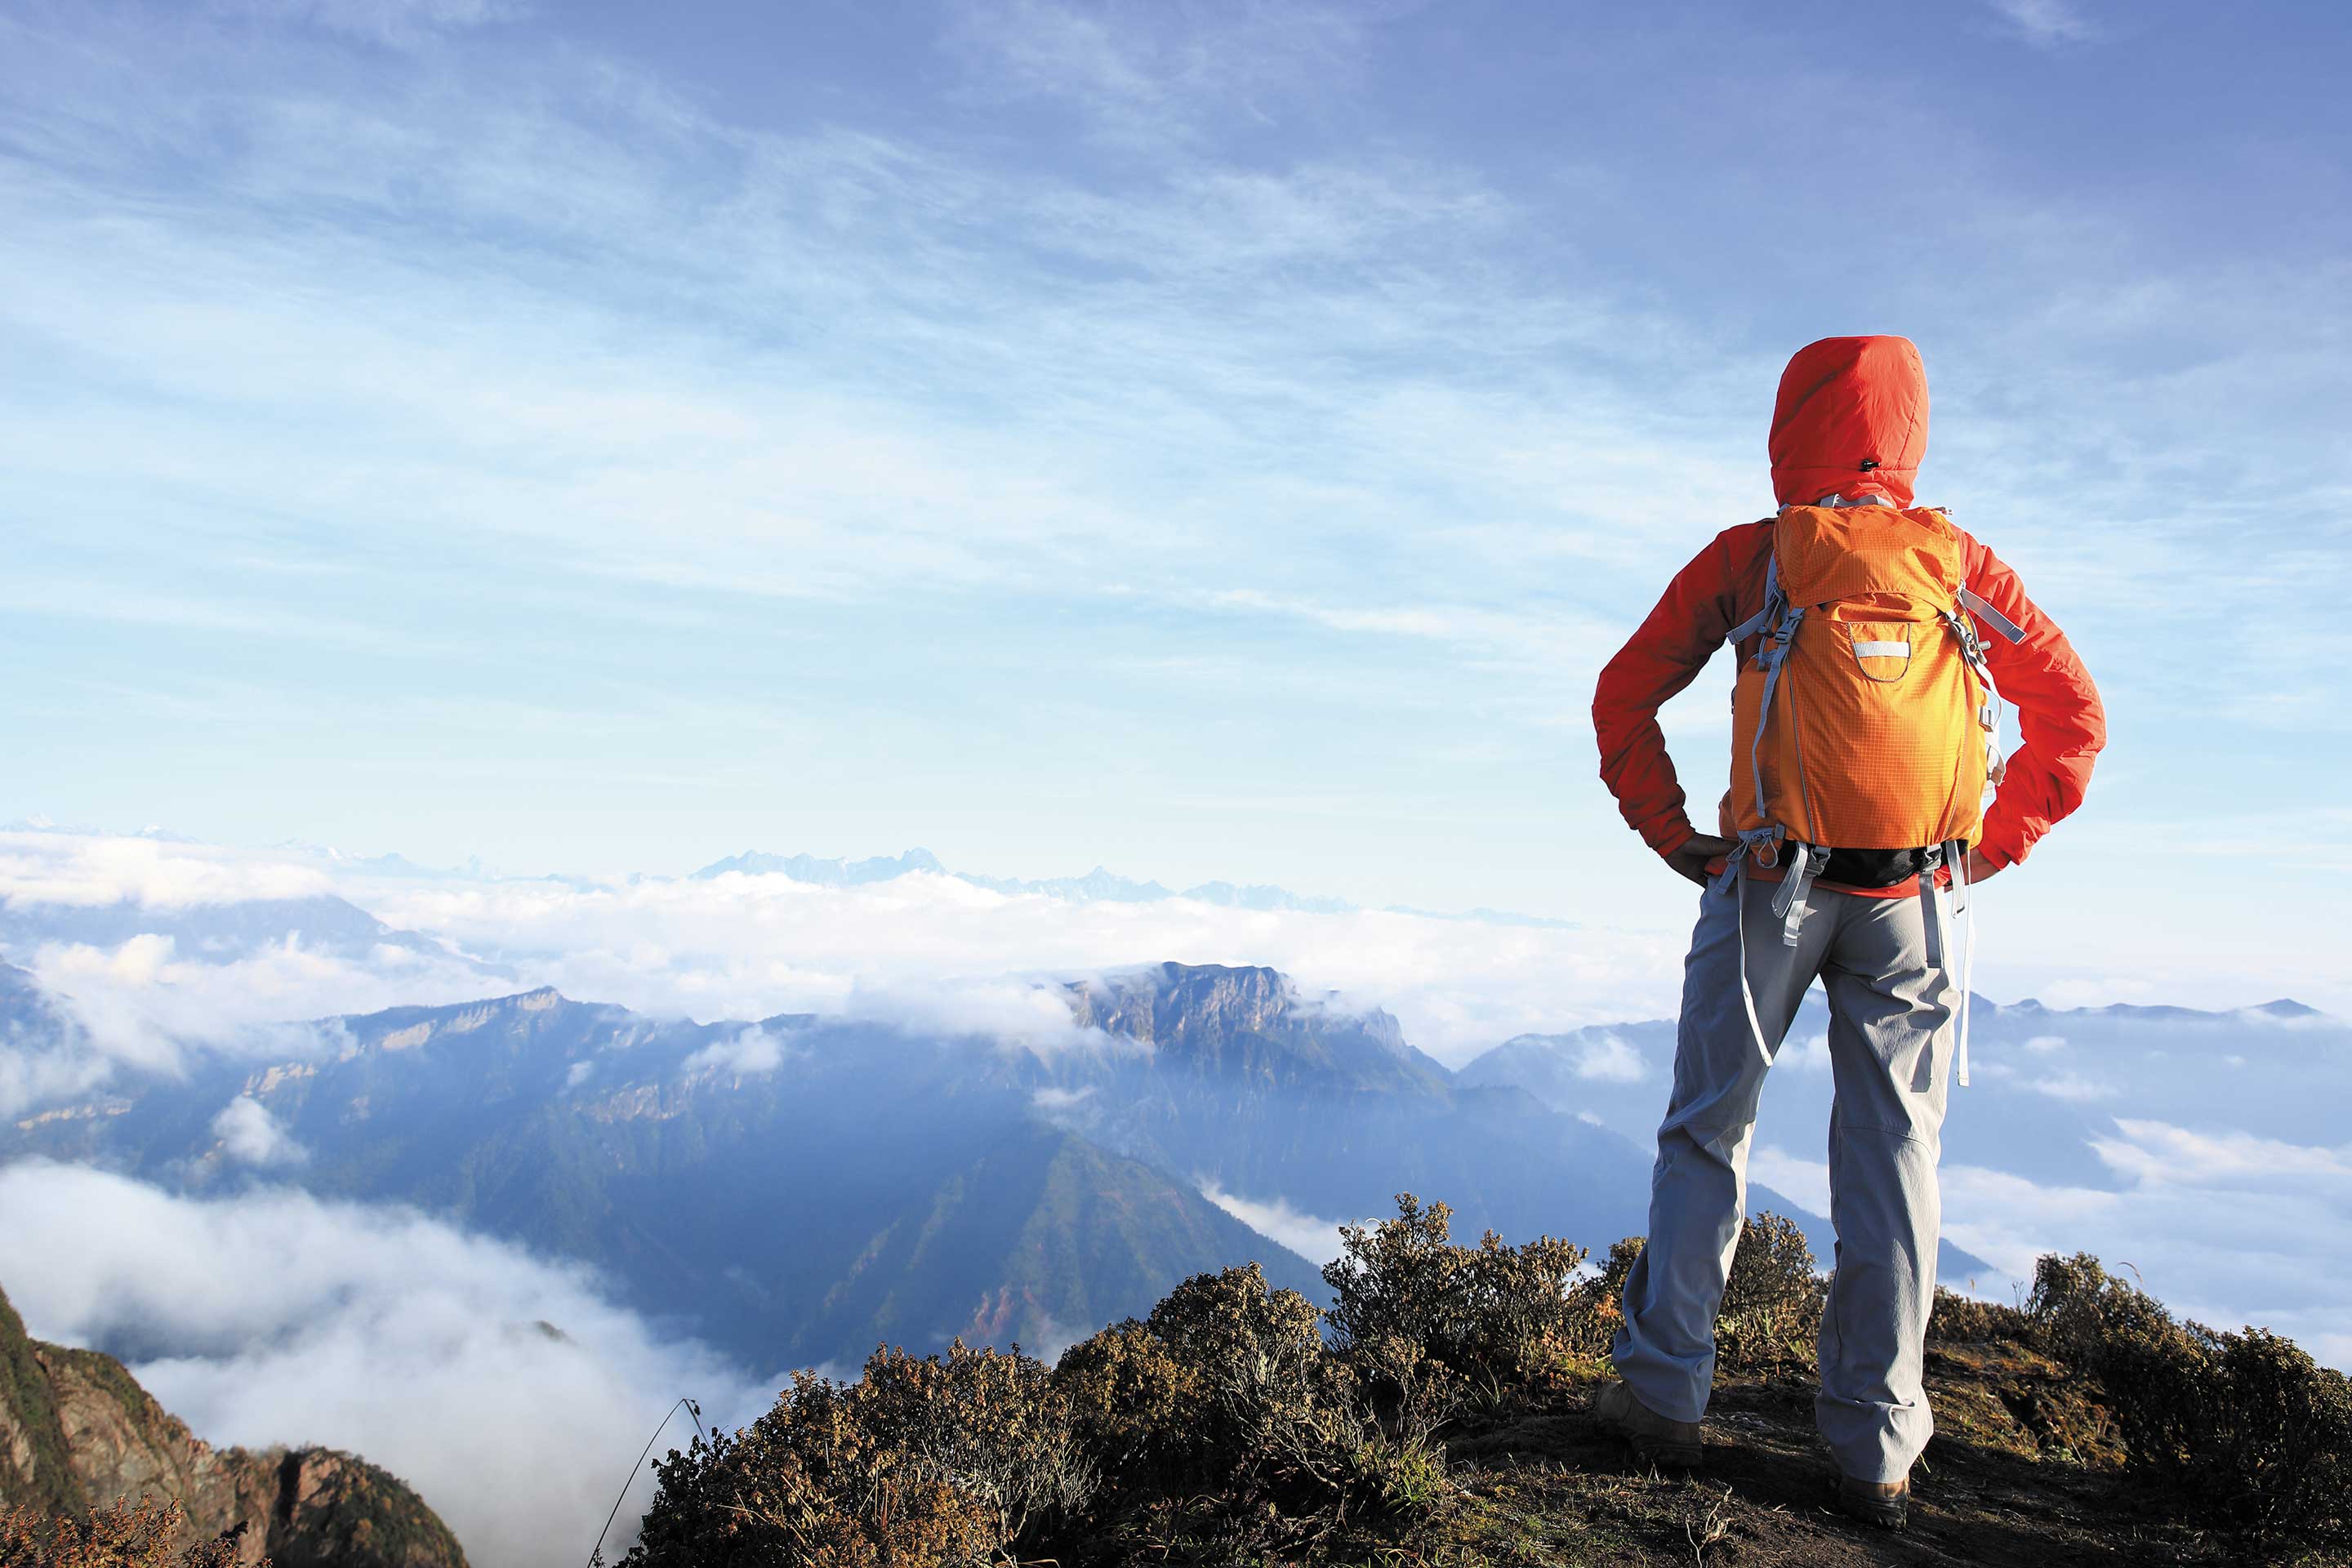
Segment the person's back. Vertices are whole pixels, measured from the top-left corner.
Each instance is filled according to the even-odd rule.
[[[1723,531],[1689,563],[1599,679],[1593,709],[1603,776],[1628,823],[1677,872],[1706,888],[1686,970],[1672,1100],[1659,1134],[1648,1245],[1628,1279],[1613,1359],[1623,1378],[1596,1405],[1647,1458],[1696,1464],[1714,1363],[1713,1325],[1745,1207],[1747,1154],[1763,1076],[1812,979],[1828,990],[1835,1089],[1829,1152],[1837,1262],[1821,1332],[1819,1423],[1841,1469],[1840,1500],[1858,1516],[1900,1524],[1910,1468],[1933,1429],[1919,1372],[1938,1247],[1937,1151],[1948,1070],[1965,1040],[1965,984],[1953,972],[1955,894],[2023,859],[2039,836],[2081,803],[2105,728],[2095,689],[2062,632],[2029,600],[2014,573],[1938,511],[1912,509],[1912,483],[1926,447],[1927,395],[1917,352],[1906,339],[1826,339],[1798,353],[1782,376],[1769,441],[1779,514]],[[1655,716],[1727,639],[1738,647],[1733,779],[1712,835],[1693,826]],[[2022,744],[2004,761],[1987,742],[1996,712],[1988,682],[2019,711]],[[1979,810],[1987,778],[2000,780],[1992,805]]]

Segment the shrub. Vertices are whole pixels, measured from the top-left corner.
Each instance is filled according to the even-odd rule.
[[[1165,1342],[1140,1322],[1130,1318],[1066,1349],[1053,1373],[1066,1400],[1075,1433],[1100,1468],[1104,1483],[1115,1494],[1169,1488],[1181,1477],[1196,1473],[1203,1449],[1195,1416],[1202,1403],[1202,1377],[1196,1368],[1179,1360]]]
[[[0,1510],[0,1568],[236,1568],[241,1528],[173,1552],[172,1543],[186,1525],[184,1508],[177,1499],[160,1505],[151,1499],[131,1505],[121,1502],[81,1515],[51,1515],[26,1505]],[[266,1557],[255,1568],[269,1568]]]
[[[1512,1248],[1489,1230],[1475,1248],[1451,1244],[1449,1205],[1436,1202],[1423,1208],[1412,1194],[1398,1194],[1399,1216],[1370,1227],[1341,1226],[1343,1255],[1322,1270],[1336,1297],[1330,1318],[1339,1346],[1394,1383],[1393,1368],[1430,1363],[1458,1376],[1517,1382],[1570,1351],[1580,1341],[1568,1284],[1587,1254],[1573,1245],[1547,1236]],[[1419,1353],[1401,1362],[1400,1344],[1411,1344]]]
[[[1826,1291],[1803,1234],[1792,1220],[1768,1212],[1744,1219],[1716,1325],[1718,1365],[1742,1370],[1759,1368],[1788,1360],[1810,1360],[1814,1351]]]
[[[2105,1391],[2132,1464],[2141,1470],[2180,1484],[2192,1484],[2209,1427],[2212,1369],[2201,1345],[2152,1298],[2107,1274],[2095,1258],[2082,1253],[2069,1258],[2047,1254],[2037,1262],[2035,1283],[2026,1308],[2048,1351],[2096,1379]]]
[[[1071,1430],[1066,1404],[1044,1364],[1021,1353],[970,1349],[958,1339],[943,1358],[878,1349],[856,1384],[841,1385],[803,1372],[771,1410],[740,1433],[701,1439],[657,1465],[662,1488],[627,1560],[631,1563],[788,1563],[857,1568],[884,1563],[981,1564],[993,1563],[1030,1535],[1076,1512],[1092,1491],[1093,1477]]]
[[[1622,1320],[1624,1286],[1634,1264],[1645,1249],[1645,1237],[1630,1236],[1613,1243],[1598,1272],[1575,1284],[1570,1294],[1579,1352],[1594,1360],[1606,1359]]]
[[[1718,1369],[1756,1370],[1787,1360],[1811,1357],[1826,1291],[1802,1233],[1792,1221],[1768,1212],[1744,1220],[1715,1326]],[[1614,1243],[1599,1272],[1578,1285],[1571,1299],[1583,1349],[1594,1355],[1605,1354],[1622,1319],[1622,1304],[1626,1280],[1645,1248],[1645,1239],[1635,1236]]]
[[[2040,1258],[2028,1311],[2050,1349],[2097,1380],[2108,1398],[2135,1468],[2226,1517],[2254,1526],[2287,1525],[2340,1537],[2352,1533],[2352,1384],[2286,1340],[2258,1328],[2232,1333],[2175,1321],[2155,1299],[2107,1274],[2094,1257]]]
[[[1444,1454],[1433,1435],[1445,1410],[1445,1373],[1412,1343],[1392,1336],[1360,1347],[1361,1364],[1326,1350],[1319,1310],[1295,1291],[1271,1289],[1255,1264],[1187,1279],[1143,1321],[1116,1324],[1066,1352],[1055,1370],[1076,1431],[1102,1465],[1115,1500],[1134,1501],[1161,1496],[1213,1497],[1230,1516],[1275,1520],[1318,1516],[1332,1526],[1351,1513],[1397,1515],[1426,1510],[1450,1493]],[[1389,1380],[1383,1399],[1373,1397],[1374,1370]]]
[[[1253,1264],[1189,1278],[1155,1306],[1143,1326],[1160,1340],[1197,1395],[1196,1406],[1183,1415],[1189,1459],[1216,1468],[1265,1467],[1277,1479],[1302,1475],[1329,1484],[1328,1449],[1333,1436],[1333,1419],[1350,1394],[1343,1371],[1325,1356],[1318,1309],[1295,1290],[1268,1289],[1260,1267]]]
[[[1939,1286],[1936,1293],[1928,1327],[1928,1338],[1949,1343],[1984,1343],[2000,1341],[2030,1343],[2035,1339],[2033,1321],[2028,1313],[2018,1307],[1966,1297]]]

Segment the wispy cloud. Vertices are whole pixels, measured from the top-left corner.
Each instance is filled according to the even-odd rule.
[[[1251,1200],[1228,1191],[1213,1179],[1202,1179],[1198,1187],[1204,1197],[1260,1234],[1319,1266],[1332,1261],[1342,1254],[1342,1240],[1339,1233],[1341,1224],[1370,1225],[1375,1220],[1360,1219],[1347,1221],[1326,1219],[1300,1211],[1278,1195],[1268,1199]]]
[[[1079,112],[1090,134],[1114,145],[1134,148],[1198,141],[1233,119],[1269,124],[1281,116],[1313,112],[1312,102],[1341,88],[1360,69],[1366,31],[1360,14],[1340,6],[1308,4],[1185,11],[1128,0],[1083,6],[1052,0],[987,0],[964,5],[952,47],[988,62],[967,90],[1009,99],[1037,98],[1066,104]]]
[[[2021,37],[2034,46],[2047,48],[2095,38],[2098,31],[2073,0],[1985,0],[1988,5]]]
[[[1606,1083],[1624,1084],[1638,1082],[1650,1075],[1650,1068],[1639,1049],[1613,1032],[1582,1044],[1571,1066],[1577,1078]]]
[[[278,1123],[267,1107],[248,1097],[242,1095],[231,1100],[213,1121],[212,1130],[228,1158],[239,1163],[260,1167],[299,1164],[307,1161],[310,1152]]]
[[[2076,1102],[2092,1101],[2114,1097],[2118,1092],[2116,1086],[2106,1081],[2067,1071],[2029,1080],[2027,1087],[2037,1092],[2059,1100]]]
[[[754,1026],[688,1056],[681,1068],[688,1075],[708,1072],[742,1077],[758,1077],[774,1072],[793,1052],[785,1038],[763,1027]]]
[[[518,0],[212,0],[213,9],[224,15],[266,21],[303,22],[385,44],[410,45],[439,33],[520,19],[530,14],[530,7]]]

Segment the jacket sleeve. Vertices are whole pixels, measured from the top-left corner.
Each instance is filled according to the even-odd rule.
[[[1691,684],[1740,619],[1742,595],[1762,603],[1761,575],[1770,524],[1746,524],[1719,535],[1677,574],[1651,614],[1601,671],[1592,706],[1602,777],[1626,821],[1662,857],[1680,848],[1696,832],[1685,813],[1685,799],[1657,721],[1659,708]]]
[[[1997,868],[2021,862],[2042,836],[2081,805],[2106,731],[2103,705],[2089,673],[2059,626],[2028,597],[2018,576],[1986,546],[1970,538],[1966,574],[1969,587],[2023,630],[2024,639],[2014,645],[1978,620],[1987,661],[2000,695],[2017,709],[2022,742],[2009,755],[2006,773],[1985,816],[1980,849]]]

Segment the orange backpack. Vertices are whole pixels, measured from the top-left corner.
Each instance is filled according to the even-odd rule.
[[[1728,635],[1735,644],[1760,632],[1765,641],[1736,678],[1729,826],[1759,865],[1777,864],[1784,844],[1793,850],[1786,937],[1793,944],[1806,888],[1832,848],[1929,850],[1930,866],[1962,853],[1979,837],[1984,789],[2000,773],[1996,700],[1969,610],[2012,641],[2023,634],[1964,585],[1961,541],[1942,510],[1867,505],[1784,507],[1776,521],[1764,611]]]

